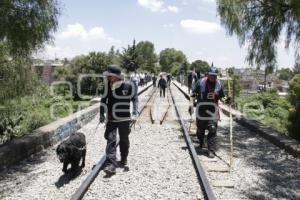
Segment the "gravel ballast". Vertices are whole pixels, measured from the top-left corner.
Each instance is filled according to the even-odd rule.
[[[144,111],[134,130],[133,128],[130,137],[131,144],[129,158],[129,171],[118,168],[116,175],[109,178],[105,176],[104,172],[100,172],[98,176],[83,199],[202,199],[202,193],[188,151],[184,142],[178,122],[172,119],[166,122],[162,125],[150,123],[149,112],[149,107]],[[86,166],[78,177],[69,181],[68,176],[62,174],[62,164],[59,162],[55,152],[56,146],[46,149],[17,165],[0,174],[0,199],[69,199],[90,172],[92,167],[102,157],[106,144],[106,142],[103,136],[105,126],[101,125],[95,130],[99,116],[96,116],[91,122],[86,125],[80,130],[86,134],[87,144],[87,149]],[[151,90],[145,92],[140,99],[140,104],[143,104],[151,92]],[[163,100],[154,103],[163,107]],[[169,113],[173,112],[171,107]]]
[[[136,126],[136,130],[133,130],[130,136],[131,144],[129,156],[129,171],[118,169],[117,174],[109,178],[103,178],[106,176],[102,171],[99,175],[101,178],[96,179],[84,199],[174,199],[203,199],[202,192],[188,151],[185,143],[181,136],[182,134],[178,122],[172,120],[173,107],[170,109],[168,119],[163,125],[155,124],[150,124],[149,106],[143,113]],[[158,107],[154,109],[156,112],[165,110],[164,106],[167,106],[167,98],[163,99],[157,95],[153,105]],[[158,113],[158,118],[161,118]]]
[[[132,132],[130,136],[131,145],[128,159],[129,171],[118,167],[117,174],[109,178],[101,171],[83,199],[188,199],[203,199],[201,189],[187,148],[182,135],[173,106],[170,109],[166,120],[162,125],[150,123],[149,106],[144,111]],[[213,172],[208,170],[215,166],[228,167],[229,159],[229,118],[221,113],[221,119],[218,130],[218,141],[219,147],[216,159],[208,159],[205,153],[198,151],[199,157],[205,169],[209,180],[211,184],[217,181],[230,181],[234,188],[218,187],[212,187],[217,199],[300,199],[300,161],[241,125],[234,123],[234,156],[232,170],[228,172]],[[92,166],[100,159],[104,152],[106,142],[103,136],[105,126],[101,125],[95,130],[99,116],[97,116],[80,130],[86,134],[87,142],[87,151],[86,166],[78,177],[69,181],[62,171],[62,165],[56,156],[55,150],[56,146],[44,150],[38,154],[7,170],[0,173],[0,199],[10,200],[27,199],[69,199],[91,170]],[[183,95],[175,86],[171,86],[176,101],[179,105],[179,109],[187,126],[189,127],[191,118],[188,113],[188,102]],[[195,123],[191,123],[190,131],[197,151],[198,141],[195,135]],[[155,102],[158,111],[163,112],[164,100],[157,96]],[[151,92],[151,88],[140,97],[140,104],[143,104]]]

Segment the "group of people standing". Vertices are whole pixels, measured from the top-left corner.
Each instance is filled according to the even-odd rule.
[[[147,73],[141,73],[133,72],[130,77],[130,80],[137,84],[137,86],[143,86],[149,82],[150,80],[151,82],[151,76]]]

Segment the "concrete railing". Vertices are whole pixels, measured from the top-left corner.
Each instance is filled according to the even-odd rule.
[[[1,146],[0,149],[0,170],[5,166],[9,166],[16,163],[25,158],[33,154],[38,152],[43,149],[56,143],[62,139],[68,136],[73,132],[74,132],[90,121],[99,111],[99,104],[94,105],[66,117],[53,122],[49,124],[39,128],[35,130],[30,134],[25,135],[19,138],[13,140],[8,143]]]
[[[33,154],[38,152],[45,148],[53,145],[59,141],[67,137],[72,133],[76,131],[89,122],[96,116],[100,109],[100,105],[101,104],[97,103],[73,114],[66,117],[53,122],[49,124],[39,128],[35,130],[31,133],[15,139],[7,143],[0,146],[0,171],[5,167],[7,167],[17,163]],[[149,83],[145,86],[139,89],[138,95],[142,94],[145,91],[153,85]]]

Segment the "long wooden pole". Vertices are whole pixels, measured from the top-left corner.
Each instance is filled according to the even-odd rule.
[[[230,128],[230,168],[232,168],[233,162],[233,126],[232,119],[231,106],[231,102],[229,105],[229,112]],[[227,75],[228,91],[228,97],[231,93],[231,91],[230,82],[228,70],[227,71]]]

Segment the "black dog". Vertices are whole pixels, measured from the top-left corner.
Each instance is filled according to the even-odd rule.
[[[64,141],[57,147],[56,152],[60,162],[63,162],[63,167],[62,171],[67,174],[67,168],[70,163],[71,165],[71,172],[75,172],[78,170],[80,159],[82,159],[81,166],[82,169],[85,165],[86,147],[86,143],[85,136],[84,134],[80,132],[75,132],[77,133],[72,134],[68,139]]]

